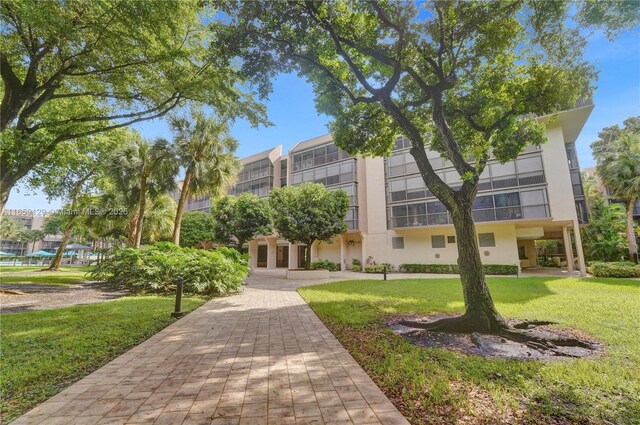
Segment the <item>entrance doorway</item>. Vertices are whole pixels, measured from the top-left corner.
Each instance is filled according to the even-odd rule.
[[[288,267],[289,263],[289,246],[287,245],[282,245],[284,246],[279,245],[278,247],[277,245],[277,252],[276,267],[281,268],[283,268]]]
[[[257,267],[267,267],[268,247],[267,245],[258,245],[257,260]]]

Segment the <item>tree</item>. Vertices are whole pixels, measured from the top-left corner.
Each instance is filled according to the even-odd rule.
[[[226,196],[216,201],[211,208],[215,225],[214,227],[215,241],[226,244],[235,244],[237,251],[241,249],[245,243],[259,235],[270,235],[272,232],[272,211],[268,200],[260,197],[252,193],[244,193],[237,197],[233,196]]]
[[[635,202],[640,195],[640,116],[629,118],[624,121],[624,128],[620,129],[617,125],[603,129],[599,134],[599,139],[591,145],[594,157],[597,162],[597,172],[605,186],[616,199],[623,200],[627,205],[626,224],[626,235],[630,261],[638,262],[638,250],[633,219]]]
[[[295,71],[313,84],[318,111],[335,117],[330,127],[336,144],[347,152],[381,156],[389,155],[397,135],[404,135],[411,143],[411,152],[427,187],[445,206],[451,215],[457,236],[459,266],[465,305],[465,315],[430,323],[404,321],[406,325],[437,330],[495,333],[517,340],[549,342],[543,338],[512,328],[496,310],[483,273],[472,209],[479,178],[491,157],[503,162],[514,159],[526,144],[539,145],[546,140],[545,119],[539,118],[573,107],[578,99],[591,97],[596,72],[582,57],[586,40],[569,24],[573,3],[522,1],[446,2],[404,2],[382,1],[352,2],[290,2],[223,2],[222,7],[228,17],[212,24],[221,42],[211,46],[215,53],[231,58],[243,57],[242,71],[261,83],[262,90],[271,90],[270,79],[279,72]],[[448,186],[436,172],[426,154],[426,147],[436,150],[451,163],[461,178],[458,189]]]
[[[175,189],[175,178],[179,170],[177,163],[175,149],[166,139],[160,138],[151,143],[134,133],[125,145],[114,156],[110,164],[110,175],[116,184],[116,188],[124,194],[130,205],[131,214],[129,227],[128,246],[140,247],[147,197],[154,199]]]
[[[315,241],[330,241],[332,237],[346,232],[347,226],[344,219],[349,209],[349,200],[345,192],[341,190],[327,190],[322,184],[310,183],[304,183],[298,186],[290,186],[273,189],[270,194],[269,202],[274,213],[274,226],[280,236],[293,243],[301,243],[306,244],[307,248],[305,252],[305,269],[309,269],[311,262],[311,247]]]
[[[625,214],[624,207],[620,204],[608,204],[603,198],[599,198],[594,202],[590,211],[590,217],[589,224],[583,229],[587,257],[591,260],[604,261],[619,261],[623,259],[625,251],[627,248],[627,243],[623,235],[625,231]]]
[[[184,178],[181,184],[180,192],[174,224],[173,241],[177,246],[180,242],[181,222],[186,201],[191,197],[208,195],[214,198],[221,195],[234,183],[241,164],[234,155],[238,142],[230,136],[227,123],[222,119],[206,116],[201,109],[192,109],[189,117],[173,116],[170,123],[174,136],[174,141],[177,151],[179,165],[183,167],[185,171]]]
[[[61,199],[67,203],[58,213],[63,216],[61,220],[63,224],[63,238],[48,270],[55,271],[59,269],[65,249],[71,238],[73,228],[78,223],[81,216],[92,213],[87,208],[91,200],[90,192],[106,174],[106,165],[109,161],[109,156],[117,151],[123,140],[115,134],[101,134],[85,137],[77,141],[60,143],[56,147],[55,161],[48,160],[36,167],[30,181],[35,186],[39,186],[49,199]]]
[[[24,228],[24,226],[22,222],[13,217],[2,215],[0,218],[0,238],[7,240],[11,240],[16,238]]]
[[[180,234],[180,244],[184,247],[193,247],[200,243],[211,241],[214,239],[214,221],[212,215],[201,211],[189,211],[184,214]]]
[[[23,242],[32,244],[31,251],[33,252],[35,247],[35,243],[45,238],[45,234],[42,230],[32,229],[23,230],[19,233],[19,237]]]
[[[217,63],[215,67],[207,45],[217,41],[206,30],[205,16],[211,11],[204,1],[191,0],[166,2],[114,0],[98,2],[13,0],[0,3],[3,47],[0,56],[0,72],[3,84],[3,97],[0,106],[0,129],[2,133],[0,213],[4,210],[11,188],[39,163],[54,153],[57,144],[162,116],[187,101],[202,102],[209,105],[219,114],[232,117],[245,116],[255,125],[264,121],[264,107],[256,103],[250,94],[243,92],[243,83],[233,65]]]
[[[172,237],[174,225],[174,219],[176,211],[176,202],[170,195],[165,194],[154,198],[147,204],[145,225],[142,231],[142,238],[145,243],[150,244],[160,241],[169,241]]]

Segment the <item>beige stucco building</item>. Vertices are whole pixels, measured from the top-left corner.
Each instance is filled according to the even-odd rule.
[[[232,193],[252,192],[265,197],[271,188],[298,184],[309,181],[323,183],[327,188],[344,190],[350,198],[351,207],[346,218],[349,230],[329,243],[317,243],[311,247],[312,259],[325,259],[340,263],[343,270],[350,268],[354,258],[363,264],[388,262],[396,266],[405,263],[438,264],[456,264],[457,256],[454,228],[446,209],[427,189],[409,152],[409,141],[399,137],[391,157],[352,157],[335,146],[329,134],[296,144],[288,153],[283,155],[281,146],[243,159],[244,168]],[[563,239],[565,247],[572,247],[572,234],[577,244],[565,252],[568,269],[576,267],[584,274],[585,268],[578,229],[587,218],[575,146],[576,139],[594,106],[588,101],[578,103],[574,109],[562,112],[552,119],[540,117],[547,125],[548,142],[539,147],[530,146],[514,161],[502,164],[492,160],[481,177],[474,211],[483,262],[487,264],[514,264],[523,268],[536,267],[535,239]],[[292,244],[272,234],[255,239],[247,245],[253,267],[300,267],[306,247]],[[428,152],[431,163],[445,181],[453,187],[462,183],[453,167],[436,152]],[[191,210],[209,210],[209,199],[192,199],[186,207]]]

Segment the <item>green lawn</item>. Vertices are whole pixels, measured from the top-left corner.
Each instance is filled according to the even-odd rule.
[[[83,305],[53,310],[27,312],[0,316],[0,347],[1,351],[0,366],[0,422],[6,423],[32,407],[57,393],[63,389],[159,331],[175,320],[169,316],[174,306],[174,297],[154,296],[127,297],[99,304]],[[205,302],[203,298],[185,297],[183,301],[183,311],[191,311]]]
[[[0,265],[0,276],[6,273],[32,272],[37,271],[43,270],[47,266],[8,266]],[[61,272],[67,272],[71,271],[80,272],[86,272],[90,271],[93,267],[87,266],[67,266],[60,268]]]
[[[0,284],[33,284],[49,286],[68,286],[81,281],[85,281],[90,279],[87,273],[90,269],[87,267],[64,267],[58,272],[48,272],[46,271],[19,276],[7,276],[3,274],[0,274]],[[10,273],[4,269],[3,267],[3,272]],[[35,271],[43,269],[40,268]]]
[[[556,360],[543,362],[491,359],[414,346],[391,333],[383,323],[385,316],[398,313],[459,313],[463,311],[461,286],[458,279],[370,281],[348,281],[299,288],[299,292],[355,358],[394,401],[413,424],[452,423],[471,417],[463,423],[497,423],[515,417],[517,423],[594,423],[639,424],[640,418],[640,281],[613,279],[542,278],[489,278],[489,284],[498,309],[506,317],[553,320],[563,325],[583,330],[606,344],[606,353],[594,359]]]

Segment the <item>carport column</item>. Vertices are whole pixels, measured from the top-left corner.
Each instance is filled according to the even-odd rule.
[[[339,237],[340,249],[340,270],[342,271],[346,271],[346,260],[347,246],[346,248],[347,239],[346,235],[340,235]]]
[[[574,260],[572,244],[569,232],[568,226],[562,226],[563,239],[565,248],[565,252],[567,260],[567,270],[570,272],[574,271]]]
[[[320,242],[319,241],[315,241],[311,246],[310,248],[308,247],[311,251],[311,262],[316,261],[314,260],[318,259],[318,246]]]
[[[579,224],[577,220],[574,220],[573,223],[574,236],[576,245],[576,250],[577,254],[580,273],[581,276],[586,276],[586,268],[585,261],[582,244]]]
[[[253,240],[248,242],[248,253],[250,257],[249,264],[251,268],[255,269],[257,266],[258,248],[258,244],[257,240]]]
[[[289,243],[289,263],[288,268],[291,269],[297,269],[298,267],[298,245],[296,244]]]
[[[277,238],[273,237],[267,237],[265,239],[267,243],[267,269],[275,269],[277,262]]]

